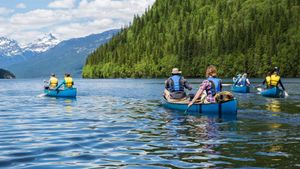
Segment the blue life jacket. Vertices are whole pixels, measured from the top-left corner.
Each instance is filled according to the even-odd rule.
[[[221,80],[219,78],[209,77],[210,78],[206,79],[212,83],[211,89],[210,89],[213,96],[218,93],[221,92]]]
[[[180,84],[181,76],[177,75],[173,75],[171,78],[173,82],[173,85],[170,86],[170,91],[173,92],[180,91],[184,91],[184,89],[181,83]]]
[[[241,78],[239,77],[237,77],[234,83],[234,85],[238,85],[238,81],[239,82]]]
[[[242,83],[239,85],[246,86],[246,78],[242,78],[240,83]]]

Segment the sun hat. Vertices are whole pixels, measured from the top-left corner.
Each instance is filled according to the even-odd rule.
[[[182,72],[178,70],[180,69],[176,68],[173,68],[172,70],[172,74],[181,74]]]

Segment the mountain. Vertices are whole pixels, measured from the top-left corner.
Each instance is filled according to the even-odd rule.
[[[0,37],[0,67],[4,67],[7,65],[16,63],[20,61],[24,60],[22,48],[19,45],[17,41],[9,39],[4,37]]]
[[[1,57],[7,56],[5,57],[10,57],[17,56],[22,54],[22,50],[18,43],[14,40],[9,39],[4,37],[0,37],[0,57],[3,56]]]
[[[0,79],[14,79],[15,77],[16,76],[12,73],[6,70],[2,69],[0,69]]]
[[[286,77],[300,77],[300,0],[156,0],[153,6],[145,12],[143,16],[135,16],[132,24],[125,28],[106,45],[100,47],[93,53],[88,58],[83,70],[83,77],[90,78],[123,77],[165,77],[169,75],[172,67],[179,67],[183,72],[184,76],[192,77],[205,76],[205,70],[208,65],[213,64],[218,66],[218,72],[220,77],[231,77],[242,72],[248,72],[251,76],[261,77],[272,68],[276,66],[280,67],[282,75]]]
[[[51,34],[46,35],[42,38],[37,39],[36,41],[27,45],[23,47],[23,51],[26,52],[34,52],[39,53],[44,52],[52,48],[57,45],[60,41],[50,33]]]
[[[10,65],[16,64],[28,59],[29,58],[35,55],[46,51],[52,48],[57,45],[60,41],[55,37],[51,34],[48,34],[32,43],[28,44],[24,46],[20,46],[18,42],[4,37],[0,37],[0,67],[7,67]]]
[[[81,77],[81,71],[86,59],[86,57],[98,47],[111,39],[113,35],[117,34],[120,30],[111,30],[99,34],[95,34],[81,38],[77,38],[63,41],[46,51],[35,55],[22,62],[12,65],[8,66],[7,68],[15,73],[18,78],[48,77],[51,73],[55,73],[59,76],[63,76],[63,74],[67,72],[72,74],[75,77]]]

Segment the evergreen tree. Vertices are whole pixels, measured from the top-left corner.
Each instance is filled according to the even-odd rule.
[[[252,76],[260,77],[265,75],[273,66],[277,66],[281,68],[281,75],[288,77],[300,77],[300,0],[262,0],[258,1],[250,0],[156,0],[153,6],[148,8],[142,16],[135,15],[132,23],[125,27],[106,44],[101,46],[88,57],[82,75],[86,78],[103,78],[126,77],[140,78],[143,77],[164,77],[168,75],[172,67],[178,67],[184,71],[184,75],[188,77],[203,76],[207,66],[211,64],[217,65],[220,77],[231,77],[240,72],[248,72]]]

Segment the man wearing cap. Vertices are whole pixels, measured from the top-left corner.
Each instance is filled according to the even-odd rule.
[[[51,89],[55,89],[57,87],[58,83],[58,79],[57,79],[55,74],[53,73],[52,73],[49,80],[49,88]]]
[[[184,90],[184,88],[187,88],[188,90],[192,90],[192,88],[187,81],[187,80],[184,79],[181,74],[183,73],[177,68],[173,68],[172,71],[172,76],[165,81],[165,95],[167,98],[176,99],[181,99],[186,98],[186,94]]]

